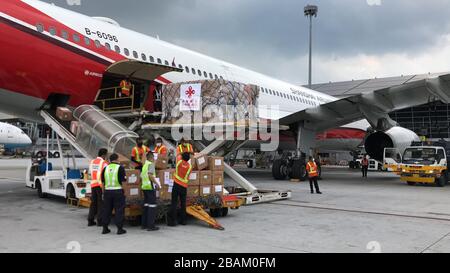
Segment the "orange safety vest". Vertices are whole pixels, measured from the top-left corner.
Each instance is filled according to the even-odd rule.
[[[186,148],[185,149],[183,144],[179,144],[181,145],[178,145],[177,150],[177,155],[181,155],[185,152],[189,152],[189,153],[193,152],[193,148],[191,144],[188,144]]]
[[[131,84],[131,83],[126,80],[122,80],[120,84],[121,90],[123,95],[128,96],[130,96]]]
[[[314,162],[308,162],[307,165],[307,169],[309,177],[317,177],[318,175],[318,168],[316,163]]]
[[[104,169],[108,166],[107,162],[102,158],[101,157],[97,157],[97,158],[91,161],[90,166],[91,186],[91,188],[101,187],[102,185],[102,181],[101,183],[102,177],[102,173]]]
[[[167,148],[163,145],[158,148],[157,145],[154,150],[154,153],[163,155],[167,155]]]
[[[368,166],[369,164],[369,160],[367,159],[363,159],[362,162],[362,166]]]
[[[176,170],[174,174],[174,182],[181,186],[185,188],[188,188],[189,178],[190,175],[192,170],[192,165],[188,162],[182,160],[178,160],[176,167]]]
[[[137,147],[134,147],[132,155],[135,159],[136,162],[142,163],[142,158],[144,155],[144,154],[148,153],[150,149],[147,146],[143,145],[142,148]]]

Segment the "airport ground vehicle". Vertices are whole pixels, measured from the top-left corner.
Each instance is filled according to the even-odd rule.
[[[384,169],[383,164],[382,164],[376,160],[372,159],[369,159],[369,165],[368,170],[371,171],[383,171]],[[357,163],[357,167],[355,168],[360,168],[360,167],[362,163],[362,159],[357,159],[356,161]]]
[[[395,172],[400,176],[401,180],[406,182],[410,185],[423,184],[434,184],[439,187],[443,187],[447,184],[449,179],[448,162],[448,143],[444,141],[433,143],[429,143],[413,142],[411,147],[406,148],[402,156],[393,149],[385,149],[385,165]]]
[[[77,168],[75,159],[72,160],[72,166],[66,164],[64,156],[57,156],[58,159],[62,168],[57,170],[53,170],[53,165],[49,159],[51,158],[50,153],[45,152],[36,157],[32,158],[26,172],[26,186],[33,189],[36,189],[39,197],[42,198],[52,195],[66,198],[68,201],[82,198],[90,191],[89,183],[85,181],[83,179],[82,171]],[[58,154],[63,155],[62,150],[58,137],[58,145],[59,147]]]

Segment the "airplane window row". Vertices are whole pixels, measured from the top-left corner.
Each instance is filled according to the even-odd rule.
[[[264,93],[270,95],[277,96],[283,98],[288,99],[292,101],[299,102],[313,106],[317,106],[317,103],[308,99],[301,98],[301,97],[284,93],[269,89],[261,87],[260,90]]]
[[[147,59],[152,63],[157,63],[163,65],[170,66],[169,61],[156,58],[151,55],[147,58],[147,55],[143,53],[140,56],[137,51],[130,52],[129,48],[124,48],[123,52],[128,58],[131,54],[136,59],[140,59],[147,62]],[[208,73],[199,69],[191,68],[191,69],[187,66],[183,67],[180,63],[177,68],[184,70],[185,73],[191,73],[198,76],[211,79],[223,79],[223,77],[216,74]],[[77,34],[73,34],[71,38],[69,34],[66,30],[62,30],[60,36],[64,39],[68,40],[72,40],[76,43],[80,43],[82,39],[88,47],[91,43],[90,38],[86,37],[81,37]],[[106,49],[111,51],[113,50],[117,53],[121,54],[121,48],[117,45],[114,46],[114,50],[110,43],[106,42],[105,47]],[[53,36],[58,36],[58,32],[55,27],[49,27],[49,33]],[[39,23],[36,26],[37,31],[43,33],[45,30],[44,25]],[[102,43],[98,40],[94,41],[96,47],[98,48],[102,47]],[[171,66],[176,67],[175,61]]]

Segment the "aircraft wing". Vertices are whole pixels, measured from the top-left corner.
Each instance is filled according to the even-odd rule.
[[[405,84],[382,89],[369,93],[352,96],[321,105],[315,108],[310,108],[280,119],[280,125],[291,125],[303,123],[304,128],[318,132],[342,126],[359,120],[366,119],[372,126],[378,130],[395,126],[394,124],[383,124],[383,121],[394,122],[388,117],[388,113],[410,107],[421,105],[439,100],[448,104],[450,103],[450,74],[446,74],[439,77],[410,82]]]

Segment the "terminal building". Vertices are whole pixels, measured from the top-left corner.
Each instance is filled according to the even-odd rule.
[[[415,107],[405,109],[391,113],[390,115],[393,120],[399,123],[399,125],[415,132],[420,136],[425,137],[431,140],[436,140],[443,139],[450,140],[450,122],[449,105],[438,102],[431,102],[427,104]],[[372,92],[381,89],[411,82],[439,76],[448,73],[437,73],[435,74],[426,74],[405,76],[384,78],[380,78],[361,80],[356,80],[341,82],[332,82],[312,85],[312,89],[339,98],[344,98],[350,96]]]

